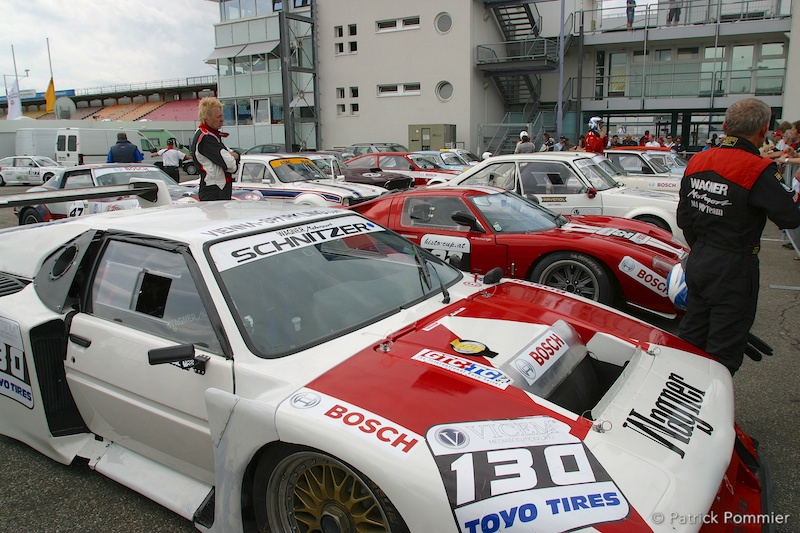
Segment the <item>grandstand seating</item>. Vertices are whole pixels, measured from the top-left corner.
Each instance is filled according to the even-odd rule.
[[[118,120],[122,116],[132,111],[142,104],[137,102],[138,103],[117,104],[109,106],[103,108],[93,115],[100,121],[108,119],[113,121]],[[91,117],[87,117],[86,119],[91,119]]]
[[[165,105],[165,102],[161,101],[154,102],[142,103],[137,107],[126,113],[118,117],[116,120],[127,121],[136,121],[144,117],[149,113]]]
[[[79,107],[76,111],[72,118],[74,120],[79,120],[83,119],[90,118],[98,113],[98,112],[104,108],[101,106],[91,106],[87,107]]]
[[[197,121],[199,99],[190,99],[186,100],[178,100],[167,103],[155,110],[142,117],[154,121]]]

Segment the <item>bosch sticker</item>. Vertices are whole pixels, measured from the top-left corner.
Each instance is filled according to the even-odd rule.
[[[636,260],[626,255],[618,266],[619,270],[654,292],[664,297],[667,297],[666,282],[665,278]]]
[[[512,379],[502,371],[496,368],[479,363],[446,353],[427,349],[423,349],[412,357],[411,359],[435,366],[487,384],[500,389],[504,390],[512,383]]]
[[[30,409],[34,407],[33,393],[23,347],[21,331],[18,323],[0,316],[0,394],[18,402]]]
[[[672,181],[670,182],[648,182],[648,187],[652,189],[678,189],[680,182],[678,181]]]
[[[569,350],[569,345],[559,334],[552,330],[547,330],[544,334],[540,336],[525,347],[519,356],[512,361],[512,365],[522,376],[527,381],[528,385],[532,385],[538,379],[564,354]]]
[[[327,423],[364,440],[369,443],[404,459],[422,442],[423,437],[381,416],[349,403],[308,388],[304,388],[291,396],[286,402],[290,407],[307,411]]]
[[[434,457],[461,533],[479,533],[537,531],[567,531],[625,519],[630,511],[629,505],[619,488],[580,439],[569,433],[569,426],[549,417],[542,416],[509,420],[464,422],[434,426],[426,432],[426,441]]]
[[[383,231],[383,228],[359,216],[347,216],[325,221],[310,223],[222,242],[214,245],[211,249],[211,256],[220,272],[224,271],[248,262],[269,256],[344,238],[355,235]]]

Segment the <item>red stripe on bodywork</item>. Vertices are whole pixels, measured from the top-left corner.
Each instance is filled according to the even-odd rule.
[[[583,439],[591,427],[591,422],[585,418],[569,419],[534,402],[521,390],[511,386],[503,390],[459,374],[410,359],[421,350],[426,349],[440,351],[493,367],[491,360],[481,357],[470,357],[455,353],[449,344],[457,337],[443,326],[428,327],[439,319],[457,312],[458,317],[490,319],[549,325],[560,319],[573,325],[586,343],[598,330],[622,337],[642,346],[655,343],[701,353],[683,341],[666,332],[627,317],[563,295],[557,292],[514,283],[502,283],[464,300],[457,301],[440,312],[389,336],[388,351],[383,351],[379,343],[358,353],[310,383],[308,387],[376,413],[420,434],[424,434],[433,425],[451,422],[506,419],[539,415],[546,415],[567,423],[575,436]],[[491,339],[473,339],[488,344],[491,349]]]

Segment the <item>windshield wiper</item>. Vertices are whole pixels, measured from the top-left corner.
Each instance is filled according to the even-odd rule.
[[[432,281],[429,269],[430,267],[436,275],[443,297],[442,303],[446,304],[450,303],[450,296],[448,291],[444,285],[438,273],[434,267],[431,267],[427,260],[423,256],[422,248],[414,243],[414,256],[417,263],[420,274],[420,278],[424,281],[428,289],[432,289]]]

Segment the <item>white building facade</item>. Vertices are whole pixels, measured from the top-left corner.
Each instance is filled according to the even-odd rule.
[[[216,46],[208,59],[219,67],[219,97],[225,105],[226,130],[232,133],[230,145],[246,148],[261,143],[284,143],[296,149],[324,149],[359,142],[396,142],[414,148],[465,147],[476,153],[510,151],[521,129],[529,130],[536,139],[545,131],[574,138],[583,133],[588,117],[601,115],[612,133],[623,129],[638,137],[646,130],[658,135],[682,136],[687,147],[698,147],[712,134],[721,132],[725,109],[734,101],[754,95],[772,106],[775,120],[800,120],[800,105],[783,94],[795,86],[800,72],[790,59],[800,56],[790,38],[794,24],[791,0],[682,0],[679,18],[668,0],[639,1],[628,30],[624,0],[517,1],[513,0],[459,0],[380,2],[373,0],[221,0],[209,0],[220,3],[220,22],[214,26]]]

